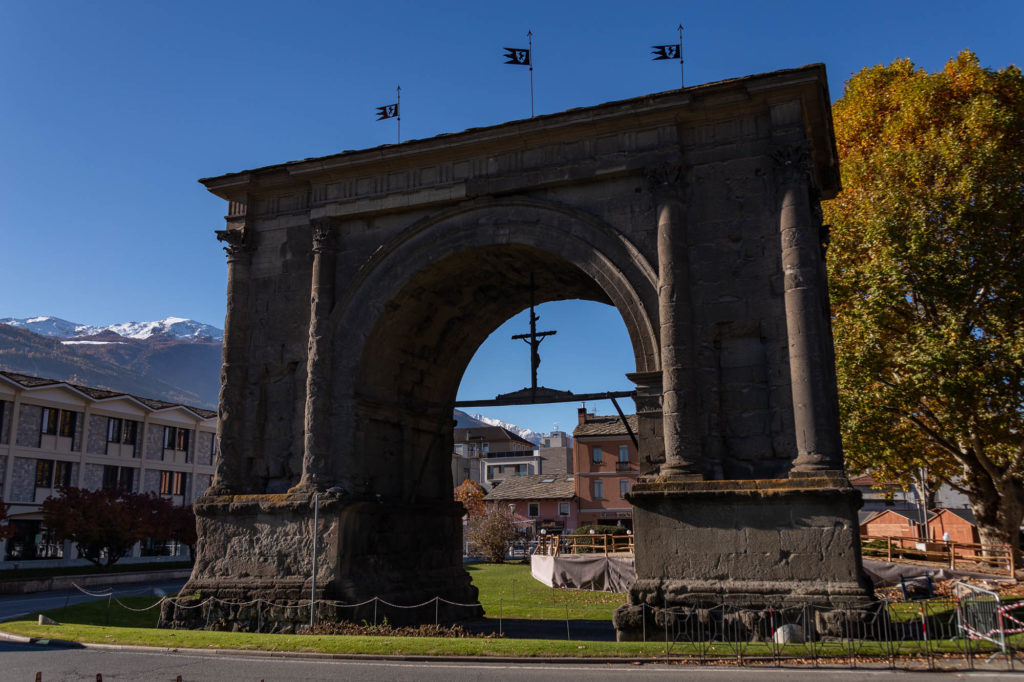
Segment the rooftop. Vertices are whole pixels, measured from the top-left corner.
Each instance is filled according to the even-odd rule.
[[[122,397],[131,399],[154,411],[159,411],[177,407],[185,409],[204,419],[209,419],[217,417],[217,411],[186,405],[137,396],[122,392],[85,386],[64,381],[38,377],[0,370],[0,376],[26,389],[35,389],[52,386],[65,386],[94,400],[105,400],[113,398]]]
[[[506,478],[485,497],[485,501],[513,500],[572,499],[575,494],[574,477],[562,474],[554,475],[540,475],[511,476]]]

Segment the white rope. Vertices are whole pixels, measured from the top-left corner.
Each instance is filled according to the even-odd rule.
[[[100,593],[94,593],[84,589],[80,586],[75,583],[71,583],[74,587],[84,594],[97,598],[103,598],[110,597],[113,593],[113,589],[108,587],[106,592]]]
[[[156,607],[162,604],[163,602],[168,600],[168,597],[163,597],[153,604],[147,607],[139,609],[133,608],[125,604],[115,597],[113,600],[115,602],[120,606],[125,609],[133,612],[144,612]]]

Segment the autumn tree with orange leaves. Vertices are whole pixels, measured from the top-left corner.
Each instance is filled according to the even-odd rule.
[[[844,191],[823,205],[825,221],[832,226],[828,262],[844,447],[849,466],[910,484],[920,470],[966,494],[973,509],[982,543],[1018,545],[1018,532],[1024,515],[1024,77],[1017,66],[994,70],[982,67],[976,55],[965,50],[937,73],[929,73],[904,59],[855,73],[832,109]]]

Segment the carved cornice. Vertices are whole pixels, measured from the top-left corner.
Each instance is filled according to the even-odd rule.
[[[649,190],[656,199],[674,198],[683,199],[683,186],[684,170],[682,165],[678,163],[665,162],[656,166],[646,168],[643,173]]]
[[[768,153],[775,163],[775,170],[780,181],[786,183],[810,183],[813,165],[809,147],[805,142],[791,145],[781,145],[774,148]]]
[[[316,254],[335,251],[336,247],[337,237],[337,232],[332,226],[332,220],[325,218],[320,219],[316,219],[311,222],[312,232],[312,252]]]
[[[245,228],[236,229],[215,230],[217,239],[225,244],[224,250],[230,260],[247,255],[251,250],[251,245]]]

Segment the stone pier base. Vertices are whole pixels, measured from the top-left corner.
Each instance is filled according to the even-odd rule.
[[[860,494],[840,475],[762,480],[703,481],[639,480],[628,497],[634,506],[637,581],[630,591],[629,603],[616,611],[614,621],[620,640],[638,639],[647,628],[664,628],[666,618],[695,622],[708,617],[707,609],[722,605],[741,622],[757,623],[776,609],[813,608],[819,628],[829,632],[840,619],[828,617],[828,609],[870,611],[874,602],[872,589],[862,569],[856,512],[860,505]]]
[[[442,622],[447,623],[483,616],[476,590],[462,565],[462,507],[456,503],[405,505],[362,500],[320,493],[317,518],[316,598],[340,604],[317,604],[316,621],[344,620],[406,624]],[[275,632],[289,632],[309,623],[313,565],[313,496],[305,494],[211,496],[200,499],[195,506],[201,539],[192,576],[181,592],[189,598],[164,604],[160,627]]]

